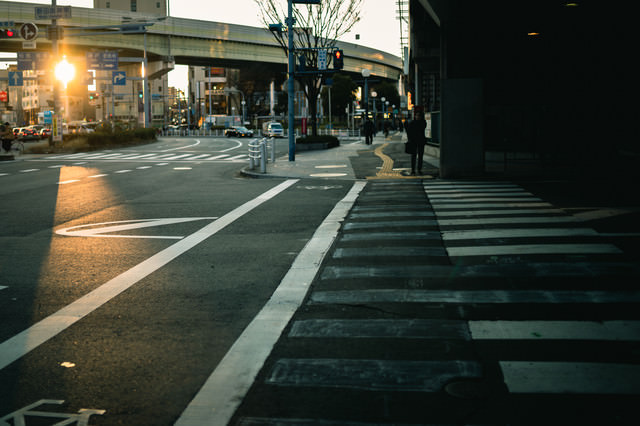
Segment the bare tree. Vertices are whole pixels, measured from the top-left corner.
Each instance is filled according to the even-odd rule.
[[[293,12],[294,22],[293,47],[296,63],[300,62],[300,56],[304,56],[307,70],[318,70],[318,50],[334,47],[338,39],[351,30],[360,18],[360,9],[364,0],[321,0],[320,5],[294,5]],[[323,77],[331,73],[327,72],[324,76],[320,74],[297,74],[296,78],[304,88],[304,92],[309,104],[312,134],[317,136],[317,99],[322,87]],[[272,24],[284,24],[287,16],[287,0],[254,0],[259,8],[262,21],[267,28]],[[274,36],[283,49],[288,57],[288,37],[286,31],[273,31]],[[328,69],[331,69],[331,55],[327,55]]]

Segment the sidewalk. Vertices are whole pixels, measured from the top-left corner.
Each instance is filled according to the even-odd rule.
[[[410,176],[410,156],[404,152],[404,142],[406,142],[406,133],[398,132],[391,134],[386,138],[380,131],[374,138],[372,145],[366,145],[363,137],[358,141],[342,141],[339,147],[322,150],[296,152],[295,161],[288,161],[288,155],[278,157],[274,163],[268,162],[266,166],[266,173],[261,173],[259,164],[252,170],[247,166],[241,171],[245,175],[257,178],[311,178],[344,179],[431,179],[438,175],[438,159],[425,154],[424,159],[423,175]],[[277,140],[277,144],[285,144],[287,140]]]

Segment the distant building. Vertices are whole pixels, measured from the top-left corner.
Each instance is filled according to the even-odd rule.
[[[94,0],[94,8],[110,9],[134,12],[151,15],[163,16],[167,16],[167,0]]]

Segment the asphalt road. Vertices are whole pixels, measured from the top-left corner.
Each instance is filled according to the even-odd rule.
[[[246,163],[246,140],[206,138],[194,139],[164,139],[154,144],[125,150],[68,156],[53,155],[35,160],[0,164],[0,325],[0,417],[41,400],[64,400],[63,404],[44,404],[38,411],[76,413],[81,409],[107,410],[104,415],[91,417],[91,424],[172,425],[249,322],[265,304],[319,225],[354,182],[334,182],[329,186],[314,180],[247,179],[237,173]],[[218,228],[221,218],[226,226]]]
[[[640,209],[631,180],[589,174],[578,179],[564,175],[531,178],[455,180],[404,177],[353,181],[337,179],[245,179],[238,171],[247,164],[245,140],[218,138],[181,138],[124,150],[49,156],[0,165],[0,417],[15,423],[19,410],[77,417],[78,424],[113,425],[219,425],[542,424],[634,424],[640,392],[640,292],[636,289],[640,272]],[[368,146],[349,159],[356,176],[374,176],[381,160]],[[384,153],[401,169],[408,163],[400,142],[389,144]]]

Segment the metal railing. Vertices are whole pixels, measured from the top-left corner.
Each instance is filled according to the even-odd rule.
[[[259,164],[261,173],[266,173],[266,165],[269,160],[268,157],[269,148],[271,153],[270,155],[272,164],[275,162],[275,138],[263,138],[252,140],[248,145],[249,167],[252,171]]]

